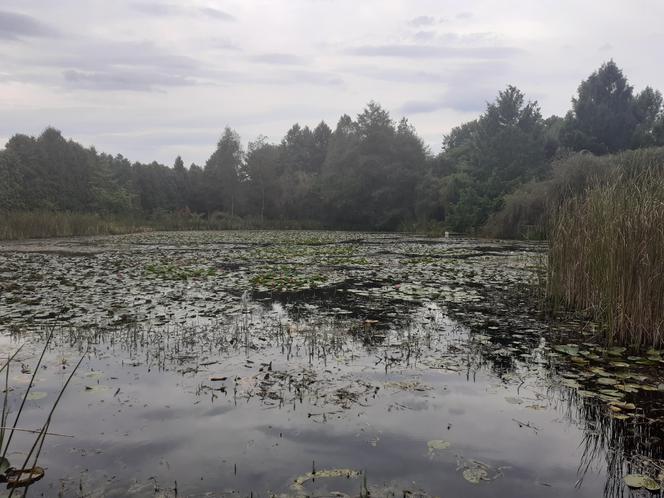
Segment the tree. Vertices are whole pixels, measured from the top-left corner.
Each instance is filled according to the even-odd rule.
[[[635,128],[631,142],[632,148],[637,148],[664,145],[664,134],[662,134],[662,124],[664,121],[664,113],[662,107],[663,100],[662,95],[659,91],[655,90],[650,87],[647,87],[637,95],[634,101],[634,114],[638,124]]]
[[[250,190],[250,201],[254,201],[253,204],[259,206],[258,212],[260,216],[261,223],[263,223],[265,214],[266,204],[270,210],[275,207],[277,194],[277,170],[279,158],[279,152],[278,147],[268,142],[266,136],[260,136],[254,141],[249,143],[246,156],[246,162],[245,166]]]
[[[407,121],[403,120],[396,127],[388,112],[375,102],[370,102],[354,122],[349,116],[342,116],[330,140],[321,180],[322,195],[332,222],[348,226],[393,229],[406,222],[414,219],[414,202],[417,183],[424,173],[427,152],[422,142]]]
[[[500,208],[503,197],[517,186],[532,179],[543,177],[547,170],[550,158],[555,151],[550,145],[551,137],[547,132],[547,125],[543,119],[537,102],[525,101],[525,95],[517,88],[511,85],[499,93],[495,101],[488,104],[485,112],[476,120],[457,127],[444,137],[442,159],[445,169],[450,175],[449,180],[441,184],[441,198],[444,204],[442,208],[455,230],[462,230],[477,227],[484,223],[490,214]]]
[[[182,158],[178,155],[174,162],[173,169],[173,173],[178,196],[177,203],[177,207],[180,209],[189,207],[189,200],[191,196],[191,187],[188,175],[188,172],[184,165]]]
[[[206,175],[207,185],[206,191],[207,211],[211,212],[217,210],[226,211],[234,215],[236,198],[242,176],[243,154],[239,135],[229,127],[226,127],[217,145],[216,149],[206,163],[204,170]]]
[[[628,83],[621,69],[611,60],[603,65],[579,85],[577,96],[572,99],[572,110],[566,115],[561,137],[563,144],[576,151],[587,150],[596,154],[602,154],[616,152],[630,147],[638,122],[634,112],[633,88]]]

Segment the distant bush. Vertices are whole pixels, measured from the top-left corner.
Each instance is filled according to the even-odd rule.
[[[481,232],[485,236],[516,239],[546,239],[551,219],[565,200],[582,194],[592,185],[596,185],[608,179],[617,166],[613,156],[595,156],[589,153],[575,153],[558,159],[552,163],[550,174],[545,180],[526,183],[504,198],[502,208],[490,216]]]

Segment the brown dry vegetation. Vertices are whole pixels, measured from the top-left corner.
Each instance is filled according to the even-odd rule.
[[[603,158],[605,174],[595,176],[583,192],[571,196],[562,202],[550,223],[549,239],[550,243],[547,292],[550,297],[575,309],[587,311],[606,327],[608,341],[636,345],[664,345],[664,148],[628,152]]]

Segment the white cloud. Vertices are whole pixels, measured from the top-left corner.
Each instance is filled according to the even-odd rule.
[[[664,42],[660,19],[664,18],[664,3],[659,0],[643,0],[636,9],[620,0],[543,0],[539,2],[472,0],[461,5],[451,0],[346,0],[325,1],[297,0],[115,0],[3,0],[0,16],[0,55],[4,63],[0,76],[0,136],[7,137],[17,132],[37,134],[48,125],[60,128],[65,135],[111,153],[121,153],[133,160],[171,162],[179,152],[187,162],[204,163],[224,125],[234,126],[246,141],[262,133],[277,142],[293,122],[312,125],[325,118],[333,127],[341,113],[356,114],[372,98],[392,111],[396,119],[404,112],[435,152],[440,148],[440,137],[452,127],[474,117],[506,84],[514,84],[540,103],[544,114],[564,114],[580,81],[607,59],[614,58],[638,90],[648,84],[664,90],[664,71],[657,48]]]

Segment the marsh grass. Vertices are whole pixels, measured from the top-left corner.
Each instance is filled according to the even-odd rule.
[[[37,464],[46,436],[51,435],[66,436],[59,434],[53,434],[48,432],[53,415],[65,391],[85,356],[84,353],[72,370],[53,404],[43,425],[37,429],[25,429],[17,427],[30,392],[33,386],[36,375],[39,370],[53,335],[53,329],[51,329],[44,345],[38,361],[33,370],[31,378],[11,427],[7,425],[9,414],[9,374],[11,363],[24,346],[22,345],[12,354],[0,368],[0,373],[4,372],[4,388],[2,405],[0,433],[0,449],[2,453],[0,460],[0,482],[6,482],[8,488],[12,490],[8,496],[12,496],[17,488],[25,488],[23,495],[29,486],[44,475],[44,471]],[[37,435],[21,467],[13,467],[7,458],[8,451],[10,450],[13,436],[16,431],[33,433]]]
[[[285,220],[260,220],[256,218],[232,216],[226,213],[216,212],[207,216],[183,210],[171,212],[157,212],[147,215],[126,216],[104,215],[89,213],[39,211],[0,211],[0,240],[20,240],[24,239],[83,236],[112,235],[158,230],[163,231],[266,229],[318,229],[323,228],[318,222],[303,220],[299,221]]]
[[[37,211],[12,211],[10,212],[0,212],[0,240],[14,240],[34,238],[42,238],[129,233],[140,229],[128,220],[105,219],[96,214],[63,212]]]
[[[606,178],[592,182],[583,194],[572,196],[561,204],[554,217],[550,232],[548,263],[547,294],[554,304],[567,306],[586,312],[604,327],[608,343],[620,343],[636,346],[664,344],[664,149],[648,149],[620,154],[612,158],[616,166]]]

